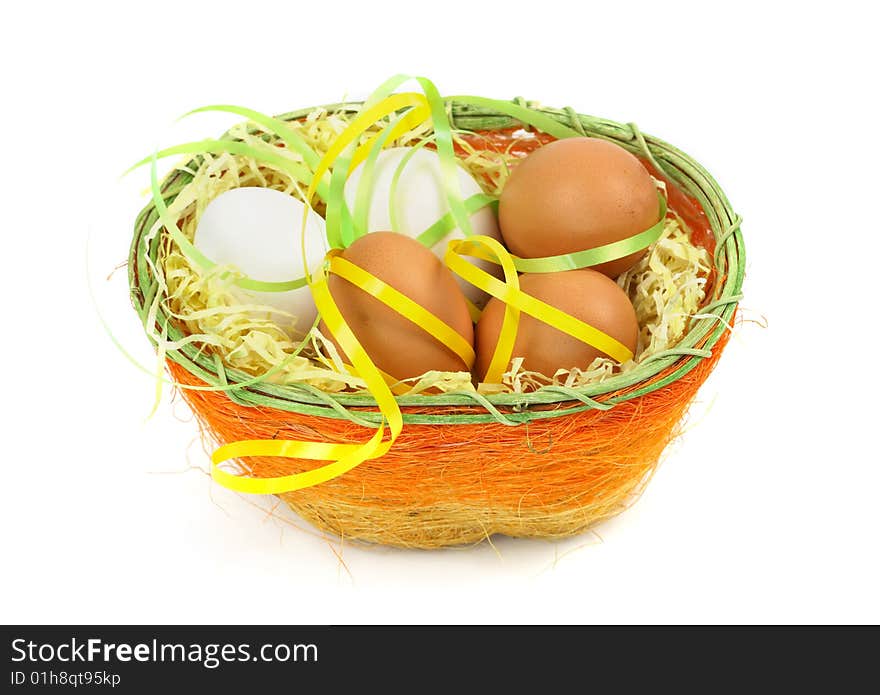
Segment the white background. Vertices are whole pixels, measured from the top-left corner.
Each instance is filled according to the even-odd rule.
[[[2,193],[2,479],[0,483],[0,619],[4,622],[796,622],[880,622],[877,294],[878,185],[877,22],[860,3],[771,3],[718,10],[710,3],[554,3],[375,3],[153,3],[121,4],[15,2],[5,9],[0,47],[3,90],[0,189]],[[638,505],[594,533],[560,543],[501,540],[475,548],[428,553],[343,546],[267,514],[271,500],[241,498],[210,483],[196,425],[168,395],[150,421],[153,382],[124,359],[101,328],[86,288],[86,239],[91,234],[91,270],[99,307],[122,342],[140,361],[152,365],[152,354],[127,303],[124,271],[103,279],[125,257],[137,204],[130,196],[147,178],[119,184],[118,173],[159,145],[218,134],[235,119],[200,116],[173,127],[175,117],[201,104],[238,103],[271,113],[362,95],[397,71],[428,75],[443,92],[530,98],[628,122],[681,147],[713,171],[742,217],[749,257],[744,316],[770,325],[743,324],[702,392],[688,434],[669,454]]]

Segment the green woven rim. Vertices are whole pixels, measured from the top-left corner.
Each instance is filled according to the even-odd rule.
[[[544,109],[518,98],[513,102],[549,116],[587,136],[603,138],[643,156],[687,193],[696,198],[704,209],[716,241],[715,266],[724,285],[715,288],[713,298],[677,347],[657,354],[629,372],[609,378],[602,383],[575,389],[549,386],[530,393],[484,396],[474,393],[398,396],[400,407],[430,408],[432,412],[403,412],[404,423],[458,424],[498,422],[512,426],[540,419],[560,417],[596,408],[605,409],[664,387],[690,372],[704,358],[711,356],[711,350],[730,323],[741,295],[745,264],[745,249],[740,227],[741,220],[712,176],[697,162],[664,141],[641,133],[634,123],[626,124],[576,113],[573,109]],[[342,418],[373,428],[382,420],[374,400],[368,395],[330,394],[305,384],[280,385],[262,383],[226,392],[233,401],[245,406],[265,406],[322,417]],[[133,304],[145,326],[149,308],[160,286],[147,265],[147,257],[156,262],[160,235],[156,235],[146,249],[142,238],[159,218],[152,202],[139,214],[129,255],[129,283]],[[224,367],[221,361],[189,344],[167,356],[205,382],[216,387],[252,380],[252,375]],[[452,127],[464,130],[497,130],[522,125],[511,117],[483,108],[447,100]],[[179,168],[163,184],[162,195],[169,204],[193,176]],[[160,308],[155,320],[158,327],[167,324],[167,339],[176,340],[186,336]],[[360,103],[325,105],[328,111],[357,112]],[[304,117],[314,109],[306,109],[278,116],[285,121]],[[675,368],[661,379],[646,383],[674,363]],[[196,156],[187,167],[195,170],[200,160]]]

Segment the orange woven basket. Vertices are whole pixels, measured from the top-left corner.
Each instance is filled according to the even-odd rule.
[[[698,164],[678,150],[629,126],[564,110],[535,109],[588,135],[612,140],[640,157],[656,177],[667,180],[670,214],[678,214],[690,228],[693,241],[710,251],[714,259],[704,304],[679,344],[629,371],[596,385],[573,389],[549,386],[530,393],[480,397],[464,394],[398,396],[406,426],[389,452],[323,484],[280,495],[297,514],[317,527],[346,538],[397,546],[429,548],[478,542],[495,534],[519,537],[557,538],[576,534],[624,510],[639,496],[698,390],[720,358],[733,323],[743,281],[744,249],[739,221],[714,179]],[[201,424],[205,435],[221,445],[244,439],[303,439],[339,443],[363,443],[381,417],[368,395],[322,393],[312,389],[261,383],[230,391],[190,390],[187,386],[234,384],[250,377],[225,368],[207,352],[190,345],[168,354],[169,371]],[[157,217],[151,204],[138,218],[129,262],[131,295],[136,309],[144,318],[157,289],[150,262],[158,252],[158,239],[144,239]],[[512,132],[521,125],[507,115],[453,102],[448,104],[452,125],[477,134],[470,142],[474,147],[513,147]],[[254,456],[240,462],[243,471],[257,478],[287,475],[315,467],[314,461]],[[163,196],[170,201],[192,177],[181,167],[163,183]],[[155,322],[167,325],[169,339],[184,336],[184,330],[160,311]],[[552,139],[541,134],[527,145],[516,144],[522,154]],[[308,110],[278,117],[289,121],[304,117]],[[355,111],[357,103],[324,108]]]

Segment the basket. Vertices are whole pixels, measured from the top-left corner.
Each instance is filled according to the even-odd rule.
[[[643,489],[698,390],[716,364],[727,341],[741,293],[745,256],[739,220],[719,186],[705,169],[681,151],[626,124],[515,100],[518,105],[540,112],[588,136],[611,140],[640,157],[700,205],[714,237],[714,269],[705,304],[676,348],[654,355],[631,371],[583,388],[546,387],[530,393],[483,396],[475,393],[397,396],[406,426],[391,451],[323,484],[280,495],[286,504],[315,526],[343,538],[396,546],[430,548],[479,542],[497,533],[515,537],[557,538],[578,534],[627,508]],[[239,438],[243,423],[255,439],[302,439],[340,443],[364,442],[382,418],[370,396],[326,393],[304,385],[279,385],[263,382],[232,391],[181,390],[207,435],[222,445]],[[150,264],[158,255],[159,237],[144,245],[144,236],[158,217],[152,203],[138,215],[128,263],[132,303],[143,319],[158,289]],[[220,361],[191,343],[168,355],[168,367],[175,382],[184,386],[237,384],[253,377],[224,367]],[[520,126],[512,117],[484,108],[448,100],[447,108],[452,126],[469,131],[492,131]],[[309,470],[315,462],[256,456],[243,463],[245,470],[258,477]],[[180,167],[162,185],[162,196],[169,202],[192,177]],[[155,322],[167,326],[169,341],[184,338],[183,331],[160,310]],[[326,106],[327,111],[357,111],[359,103]],[[309,109],[280,116],[284,121],[306,117]]]

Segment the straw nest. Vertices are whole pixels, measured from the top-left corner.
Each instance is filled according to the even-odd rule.
[[[745,257],[738,219],[721,189],[705,169],[675,147],[626,125],[565,110],[546,109],[518,100],[519,104],[543,113],[586,135],[611,140],[642,158],[656,176],[671,183],[670,210],[700,224],[708,234],[700,241],[712,257],[700,308],[688,318],[677,344],[656,350],[619,372],[608,371],[597,378],[552,383],[528,390],[509,388],[499,393],[460,390],[434,395],[415,393],[398,397],[406,427],[391,450],[380,458],[366,461],[342,476],[316,486],[280,495],[293,510],[316,526],[346,538],[399,546],[429,548],[477,542],[496,534],[523,537],[558,538],[578,533],[624,510],[640,494],[698,390],[716,364],[727,341],[742,286]],[[246,439],[299,439],[354,444],[365,440],[382,419],[370,394],[354,389],[321,388],[305,381],[254,383],[253,373],[235,367],[192,337],[192,327],[158,299],[169,287],[159,267],[167,239],[156,233],[157,212],[151,204],[138,217],[130,253],[129,274],[132,301],[152,339],[161,334],[169,371],[202,425],[204,435],[220,444]],[[471,140],[472,145],[514,132],[520,125],[510,117],[485,108],[449,102],[450,123],[458,130],[485,135]],[[241,462],[242,470],[257,478],[285,475],[314,468],[315,462],[255,456]],[[170,205],[192,179],[201,161],[198,157],[175,169],[162,184],[162,196]],[[322,107],[326,113],[343,115],[357,112],[359,103]],[[290,122],[302,121],[313,109],[280,116]],[[227,390],[203,390],[205,384]]]

